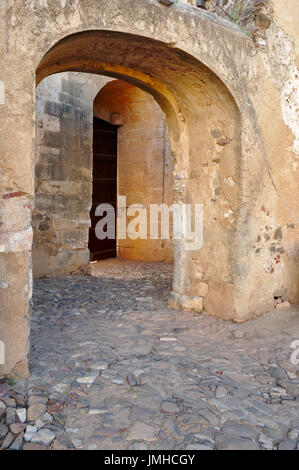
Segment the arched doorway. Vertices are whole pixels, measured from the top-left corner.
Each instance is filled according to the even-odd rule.
[[[147,38],[118,33],[95,31],[86,31],[65,38],[59,42],[45,55],[37,69],[37,83],[47,75],[67,70],[90,72],[107,75],[125,80],[149,92],[157,101],[166,115],[169,131],[172,155],[175,162],[173,199],[180,204],[204,204],[205,218],[205,244],[202,250],[191,251],[187,250],[187,240],[176,241],[174,245],[174,278],[171,305],[177,308],[201,311],[204,305],[209,312],[228,318],[236,318],[236,305],[232,305],[235,290],[233,257],[231,253],[234,249],[239,198],[240,185],[236,184],[240,170],[240,120],[238,108],[232,96],[216,75],[205,66],[187,54],[168,47],[161,42],[148,40]],[[223,298],[227,298],[228,302],[223,302]]]
[[[88,246],[90,253],[90,260],[93,262],[109,258],[116,258],[117,252],[116,212],[117,202],[117,170],[118,162],[117,139],[117,126],[98,118],[94,117],[93,120],[93,176],[92,203],[90,212],[91,222],[91,226],[89,230],[89,237]],[[96,230],[98,221],[97,212],[98,205],[108,205],[113,209],[113,218],[112,223],[114,232],[112,237],[101,238],[97,237]]]

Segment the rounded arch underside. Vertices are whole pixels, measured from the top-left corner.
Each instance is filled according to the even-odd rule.
[[[213,102],[219,102],[222,106],[228,104],[236,108],[235,102],[230,92],[217,75],[202,63],[185,52],[170,46],[162,42],[145,37],[121,32],[103,31],[93,30],[95,31],[85,31],[68,36],[61,40],[50,49],[43,58],[36,71],[36,79],[38,83],[47,76],[57,72],[72,71],[95,73],[125,80],[143,89],[153,95],[169,118],[174,113],[180,122],[187,118],[190,111],[195,105],[207,107]]]

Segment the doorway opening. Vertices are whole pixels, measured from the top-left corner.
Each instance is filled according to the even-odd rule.
[[[35,279],[43,277],[60,277],[80,272],[91,272],[95,267],[88,264],[111,258],[117,258],[139,262],[173,263],[173,248],[170,223],[170,239],[161,239],[161,217],[158,221],[158,239],[150,238],[150,204],[171,206],[172,200],[174,163],[171,152],[165,115],[153,97],[145,91],[122,80],[95,75],[72,72],[65,72],[52,75],[44,79],[37,88],[36,129],[37,140],[35,174],[36,195],[34,215],[33,273]],[[95,213],[101,204],[107,204],[114,209],[115,236],[101,239],[96,232],[97,224],[106,217],[106,213]],[[120,234],[117,225],[118,197],[125,199],[126,223],[126,234]],[[146,232],[140,232],[138,237],[132,227],[139,209],[147,211],[148,220]],[[130,215],[128,209],[134,205],[138,211]]]
[[[169,214],[169,237],[162,238],[161,213],[157,218],[157,225],[158,239],[151,238],[151,208],[155,205],[162,209],[163,205],[170,209],[173,202],[173,178],[174,164],[168,136],[168,129],[165,116],[160,107],[151,95],[137,87],[122,80],[112,80],[102,87],[94,99],[93,108],[94,117],[113,125],[112,129],[117,129],[117,182],[116,187],[119,206],[118,211],[120,217],[116,226],[117,257],[129,260],[147,262],[173,263],[172,218],[171,210]],[[102,183],[102,202],[112,199],[108,188],[105,196],[105,183]],[[145,212],[146,227],[137,223]],[[94,150],[101,146],[100,139],[94,143]],[[120,220],[125,216],[125,227]],[[108,144],[103,141],[103,148]]]
[[[96,228],[99,218],[96,214],[97,207],[101,204],[108,204],[113,207],[115,216],[114,227],[116,227],[117,184],[117,126],[111,124],[101,119],[94,117],[93,120],[93,172],[92,195],[92,204],[90,213],[91,225],[89,232],[89,241],[88,246],[90,253],[90,261],[92,262],[110,258],[115,258],[117,254],[116,237],[101,239],[96,235]]]

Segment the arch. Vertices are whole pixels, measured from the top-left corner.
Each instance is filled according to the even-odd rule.
[[[202,311],[204,300],[212,313],[218,314],[219,300],[215,303],[214,290],[228,291],[231,296],[234,286],[231,248],[234,242],[236,215],[238,211],[240,185],[235,184],[240,175],[240,143],[241,135],[239,110],[230,92],[216,74],[200,61],[183,51],[159,41],[136,35],[112,31],[88,30],[70,35],[57,42],[44,56],[36,70],[37,83],[45,77],[59,72],[70,71],[101,74],[124,80],[147,91],[154,97],[165,113],[168,125],[172,152],[175,162],[173,195],[176,203],[204,204],[205,218],[205,231],[209,241],[205,243],[205,248],[195,253],[187,250],[186,240],[174,241],[174,290],[171,302],[171,306]],[[226,310],[221,316],[231,316],[231,308]],[[202,273],[202,279],[196,276],[199,269]]]
[[[218,76],[199,60],[184,51],[159,41],[142,36],[120,32],[99,30],[88,30],[69,35],[57,42],[43,57],[36,70],[36,78],[37,84],[45,77],[54,73],[69,71],[95,73],[125,80],[143,89],[153,95],[172,122],[170,127],[174,129],[175,115],[178,119],[178,127],[175,126],[177,132],[182,132],[179,122],[185,122],[185,115],[194,103],[192,95],[197,95],[197,101],[203,105],[220,99],[221,93],[223,101],[229,97],[234,101],[230,92]]]

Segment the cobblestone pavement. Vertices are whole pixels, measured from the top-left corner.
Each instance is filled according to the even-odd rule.
[[[60,279],[45,279],[35,282],[32,330],[31,377],[26,381],[0,383],[0,447],[15,449],[132,449],[299,449],[299,368],[290,361],[292,341],[299,339],[299,313],[295,309],[273,312],[255,320],[238,325],[200,314],[189,314],[168,309],[167,300],[171,285],[171,266],[155,263],[132,263],[119,260],[93,264],[93,276],[76,275]]]

